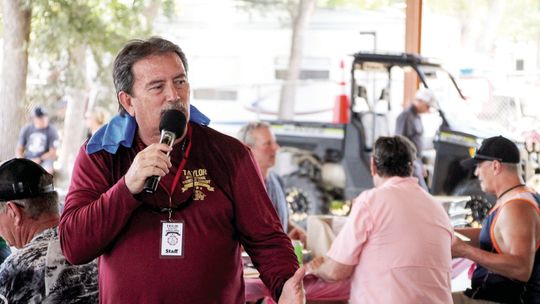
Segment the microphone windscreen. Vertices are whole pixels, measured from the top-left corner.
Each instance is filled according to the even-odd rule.
[[[164,130],[175,133],[176,138],[179,138],[184,132],[186,125],[186,117],[182,111],[174,109],[166,111],[162,117],[160,123],[159,127],[160,131]]]

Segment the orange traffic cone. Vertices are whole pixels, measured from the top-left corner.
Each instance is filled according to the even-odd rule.
[[[333,117],[333,122],[336,123],[340,123],[345,124],[349,122],[349,100],[348,96],[344,94],[341,94],[336,97],[334,108]]]
[[[340,63],[340,68],[342,72],[342,81],[338,83],[341,89],[341,93],[337,96],[335,101],[333,115],[333,123],[340,123],[345,124],[349,122],[349,104],[350,106],[349,98],[346,92],[345,73],[344,68],[344,64],[343,59]]]

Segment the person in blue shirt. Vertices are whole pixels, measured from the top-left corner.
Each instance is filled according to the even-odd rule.
[[[283,181],[276,173],[270,170],[274,165],[276,160],[276,153],[280,147],[277,143],[274,135],[269,124],[265,122],[250,122],[242,127],[238,132],[237,138],[249,147],[250,147],[265,183],[266,189],[269,196],[280,219],[283,229],[292,240],[300,240],[305,246],[306,242],[306,232],[289,218],[289,208],[285,196]]]

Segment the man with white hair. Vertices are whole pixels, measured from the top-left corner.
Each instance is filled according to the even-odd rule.
[[[283,182],[277,174],[270,170],[275,164],[277,151],[280,148],[272,131],[270,124],[260,121],[254,121],[245,125],[238,131],[237,138],[250,148],[257,163],[261,174],[264,179],[267,192],[272,203],[277,213],[285,233],[293,240],[299,240],[306,245],[306,232],[289,218],[289,210],[285,195]]]
[[[395,134],[404,136],[413,142],[417,151],[416,154],[416,159],[414,163],[414,170],[413,174],[418,180],[420,185],[427,191],[428,189],[425,179],[426,174],[421,160],[423,148],[423,139],[424,129],[420,114],[427,113],[432,105],[436,102],[436,99],[433,91],[426,88],[422,88],[417,91],[413,103],[408,107],[397,117],[395,129]]]

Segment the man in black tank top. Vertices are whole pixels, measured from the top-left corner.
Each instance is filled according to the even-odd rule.
[[[462,162],[462,166],[475,167],[475,174],[479,179],[483,191],[497,196],[497,201],[482,225],[482,229],[476,228],[455,229],[456,231],[469,237],[470,241],[466,242],[454,237],[452,248],[452,256],[468,258],[477,264],[471,282],[471,288],[463,292],[453,294],[454,303],[540,303],[540,255],[538,250],[540,243],[540,206],[539,195],[533,190],[528,188],[522,183],[519,173],[520,152],[513,142],[501,136],[485,139],[473,158]]]

